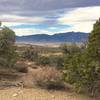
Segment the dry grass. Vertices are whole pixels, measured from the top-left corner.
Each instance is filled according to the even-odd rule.
[[[15,69],[19,72],[24,73],[28,73],[28,68],[27,64],[23,61],[18,61],[16,64]]]
[[[14,80],[19,78],[22,74],[20,74],[14,69],[10,69],[8,68],[4,69],[6,68],[0,68],[0,80],[4,79],[3,80],[5,79],[10,80]]]
[[[49,53],[41,54],[41,56],[47,56],[45,57],[54,56],[62,56],[62,53],[60,52],[56,52],[58,53]]]
[[[36,83],[34,84],[43,88],[50,89],[64,89],[64,85],[61,79],[61,74],[57,69],[50,67],[45,67],[43,68],[39,68],[36,72],[35,70],[32,74],[34,83]]]

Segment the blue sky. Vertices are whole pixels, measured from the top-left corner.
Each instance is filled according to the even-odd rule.
[[[93,25],[95,22],[100,16],[100,0],[0,0],[0,21],[4,22],[3,23],[3,26],[7,26],[15,31],[16,35],[22,36],[23,35],[42,34],[49,34],[51,35],[55,33],[60,33],[73,31],[78,32],[76,31],[85,32],[91,32]]]

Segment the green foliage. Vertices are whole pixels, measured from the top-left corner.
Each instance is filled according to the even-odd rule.
[[[56,67],[58,69],[62,69],[63,67],[63,65],[64,61],[62,56],[58,56],[53,55],[49,56],[39,56],[36,62],[36,64],[42,65],[45,66],[47,65],[52,67]]]
[[[55,67],[60,68],[64,67],[63,66],[63,61],[64,63],[63,57],[59,55],[60,56],[54,55],[44,56],[46,55],[43,56],[40,54],[39,49],[35,48],[31,46],[26,48],[25,49],[23,53],[22,52],[22,57],[28,60],[34,61],[37,65],[41,65],[46,66],[46,65]]]
[[[98,20],[94,26],[92,33],[89,35],[89,39],[88,41],[87,48],[83,51],[85,52],[79,52],[73,53],[73,52],[65,54],[64,70],[64,74],[63,79],[67,82],[73,85],[74,86],[76,91],[79,92],[85,89],[86,92],[86,90],[91,93],[92,93],[92,95],[97,91],[99,91],[100,89],[100,20]]]
[[[99,89],[100,85],[100,18],[99,21],[98,19],[94,25],[93,30],[89,36],[89,39],[86,51],[85,58],[86,59],[88,59],[88,63],[90,72],[90,77],[92,78],[91,80],[88,76],[90,82],[93,83],[89,86],[91,86],[92,89],[93,87],[93,91],[96,86],[96,90],[99,90],[100,88]]]
[[[25,50],[22,55],[23,57],[23,58],[33,61],[37,60],[38,56],[38,53],[36,49],[35,49],[31,46],[27,48],[25,48]]]
[[[80,48],[75,44],[74,43],[70,45],[62,44],[60,47],[61,51],[62,49],[63,54],[71,54],[74,53],[72,54],[79,52],[81,52],[81,48]]]
[[[52,56],[49,56],[49,65],[55,67],[59,69],[62,69],[63,67],[64,61],[63,56],[59,55],[61,56],[54,55],[50,55]]]
[[[13,67],[16,61],[16,55],[17,55],[15,51],[15,45],[14,47],[15,39],[15,33],[10,29],[6,27],[4,27],[0,32],[0,66],[3,67],[1,66],[8,67]]]
[[[100,61],[100,19],[98,20],[97,21],[94,25],[92,33],[89,35],[89,39],[87,49],[87,56],[92,59],[94,60],[95,57],[95,61],[96,60]]]
[[[1,27],[2,23],[0,20],[0,25]]]
[[[41,56],[37,59],[36,64],[43,65],[44,66],[49,65],[50,62],[48,57],[42,56]]]
[[[81,71],[80,67],[81,69],[81,58],[80,60],[81,56],[80,54],[75,54],[73,55],[69,54],[71,55],[66,55],[65,59],[64,68],[64,77],[63,77],[65,81],[71,84],[76,88],[83,85],[81,84],[82,80],[81,75],[83,73],[79,72]],[[79,92],[79,89],[78,90]]]

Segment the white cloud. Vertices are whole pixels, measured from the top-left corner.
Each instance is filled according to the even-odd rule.
[[[2,26],[6,26],[9,27],[19,25],[20,25],[25,23],[13,22],[4,22],[3,21]]]
[[[25,23],[41,23],[45,21],[45,18],[41,17],[26,17],[22,16],[10,15],[1,15],[0,20],[3,22],[14,22],[18,23],[16,22]]]
[[[49,27],[48,29],[52,30],[56,30],[58,28],[56,27]]]
[[[73,31],[78,32],[76,31],[85,32],[90,32],[92,30],[93,26],[93,25],[95,22],[100,16],[100,6],[96,7],[90,7],[76,8],[73,10],[69,10],[69,12],[65,10],[64,9],[64,14],[60,13],[59,14],[61,15],[59,19],[59,17],[55,18],[52,17],[50,20],[50,18],[42,17],[35,17],[29,16],[31,17],[26,17],[11,15],[1,15],[0,20],[5,22],[2,24],[8,27],[17,26],[21,26],[17,28],[13,28],[13,29],[16,33],[16,35],[20,35],[20,36],[24,35],[41,34],[49,34],[51,35],[55,33],[68,32]],[[32,27],[28,28],[30,27],[21,28],[21,27],[24,23],[27,27],[27,25],[32,24],[37,25],[40,29],[38,28],[37,30],[35,27],[31,28]],[[59,27],[55,26],[59,24],[60,25],[68,25],[72,27],[67,27],[67,26],[63,28],[61,27],[57,28]],[[42,26],[38,26],[41,25],[39,24],[44,25],[44,27],[43,26],[41,30],[41,27]],[[53,21],[55,23],[51,24],[49,23]],[[46,25],[51,27],[45,27]],[[56,16],[56,13],[55,14]]]
[[[32,35],[33,31],[33,29],[24,29],[18,28],[20,29],[14,29],[14,32],[17,33],[15,34],[19,36],[26,35]]]
[[[20,28],[18,29],[14,29],[14,33],[15,31],[16,35],[21,36],[31,35],[36,34],[47,34],[52,35],[52,32],[51,32],[47,30],[42,30],[44,29],[40,30],[42,29],[38,30],[40,29],[34,29],[26,28],[24,29]]]
[[[68,13],[64,14],[64,16],[58,19],[58,22],[61,24],[66,24],[72,26],[71,28],[65,30],[68,31],[69,30],[74,31],[89,32],[91,31],[93,27],[93,23],[95,23],[95,22],[100,16],[100,7],[86,7],[84,8],[77,8],[72,11],[71,11]]]

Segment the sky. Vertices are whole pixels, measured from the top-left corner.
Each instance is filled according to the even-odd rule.
[[[51,35],[57,33],[69,32],[73,31],[78,32],[84,32],[88,33],[92,31],[93,27],[93,25],[98,18],[99,20],[100,14],[100,0],[0,0],[0,21],[2,21],[2,26],[6,26],[14,30],[16,34],[16,35],[21,36],[37,34],[47,34]]]

